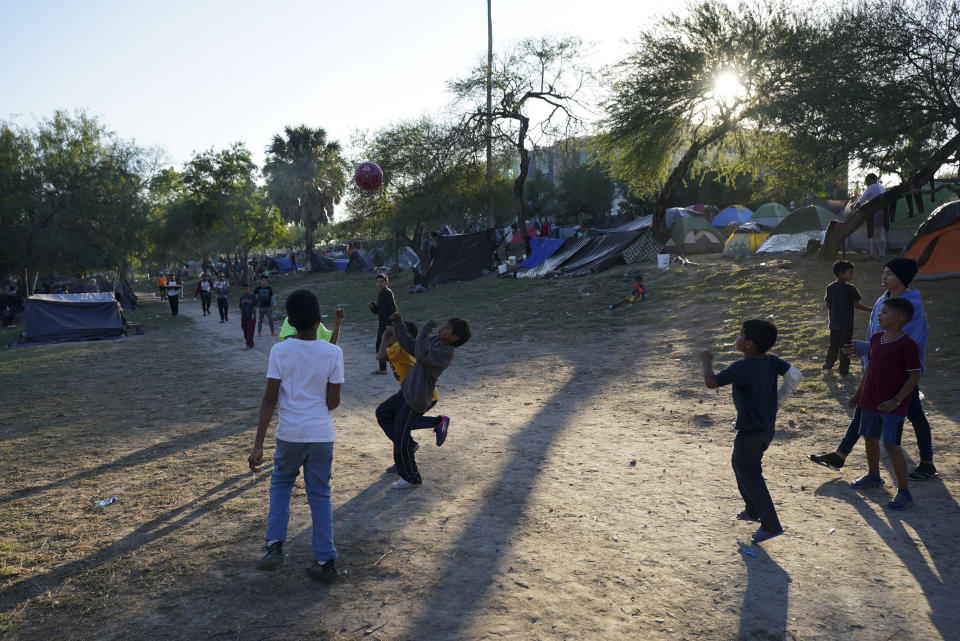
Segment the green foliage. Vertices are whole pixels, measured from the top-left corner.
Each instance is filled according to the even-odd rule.
[[[713,0],[694,5],[686,15],[671,15],[642,33],[633,54],[616,66],[610,74],[611,92],[605,103],[604,160],[614,176],[642,198],[660,192],[682,158],[688,162],[672,185],[674,189],[689,175],[695,177],[709,168],[731,183],[751,168],[742,161],[748,134],[753,133],[775,105],[797,99],[793,64],[799,52],[806,51],[805,39],[810,30],[801,19],[776,4],[734,8]],[[741,85],[741,94],[722,95],[714,86],[720,74],[735,74]]]
[[[447,223],[461,228],[475,224],[485,225],[487,196],[484,164],[478,160],[479,144],[468,129],[426,118],[402,122],[368,136],[361,136],[355,143],[366,158],[376,159],[384,173],[384,183],[372,193],[351,185],[348,200],[348,217],[343,226],[354,237],[401,238],[418,248],[421,234]],[[495,208],[501,210],[509,207],[509,183],[499,176],[494,183]]]
[[[198,256],[237,251],[245,254],[250,250],[284,243],[287,236],[279,211],[268,202],[263,191],[255,182],[257,169],[244,145],[238,142],[226,150],[209,150],[195,155],[180,173],[170,168],[161,172],[151,181],[152,208],[150,218],[155,257],[165,262],[173,260],[184,261]]]
[[[283,136],[275,135],[268,151],[268,158],[263,170],[267,181],[267,193],[270,200],[278,209],[284,220],[304,227],[306,250],[311,251],[313,243],[313,234],[317,227],[333,221],[334,205],[340,202],[346,188],[346,163],[342,155],[339,142],[327,140],[326,132],[322,128],[312,129],[303,124],[295,128],[285,127]]]
[[[142,149],[119,139],[96,120],[81,112],[73,116],[57,111],[53,116],[38,123],[35,129],[18,129],[8,124],[0,124],[0,225],[4,230],[4,240],[0,242],[0,267],[5,272],[39,271],[72,272],[122,267],[137,253],[139,236],[145,227],[148,211],[143,196],[152,158]]]
[[[611,209],[615,193],[614,183],[606,174],[599,162],[591,162],[570,167],[559,176],[558,213],[563,222],[572,222],[606,215]]]

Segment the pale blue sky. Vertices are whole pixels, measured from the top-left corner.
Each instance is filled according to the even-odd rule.
[[[169,163],[179,167],[194,152],[243,140],[259,163],[271,137],[286,125],[320,126],[346,146],[355,129],[375,130],[402,119],[437,113],[449,102],[445,81],[469,71],[486,53],[486,0],[373,0],[366,2],[283,0],[105,1],[0,0],[0,118],[26,126],[58,109],[86,109],[123,138],[165,149]],[[613,62],[627,52],[627,44],[667,3],[644,0],[493,0],[495,49],[524,36],[573,35],[596,44],[594,63]]]

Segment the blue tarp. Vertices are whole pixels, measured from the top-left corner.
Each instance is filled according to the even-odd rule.
[[[293,271],[293,267],[292,262],[289,256],[278,256],[275,258],[279,271],[284,272],[289,272]]]
[[[531,255],[519,266],[523,268],[530,268],[538,266],[545,260],[556,252],[565,242],[565,238],[530,238],[531,250]]]

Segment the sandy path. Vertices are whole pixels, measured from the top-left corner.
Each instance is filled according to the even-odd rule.
[[[376,404],[397,389],[392,377],[371,376],[374,324],[366,318],[346,320],[342,340],[347,370],[343,401],[335,416],[338,434],[334,478],[335,530],[345,580],[333,588],[317,585],[301,572],[309,561],[309,517],[303,492],[294,493],[287,565],[269,576],[250,569],[260,553],[268,484],[259,482],[241,497],[250,512],[249,543],[236,550],[230,566],[218,568],[225,590],[187,589],[178,597],[192,601],[199,612],[221,612],[206,621],[212,630],[242,638],[520,639],[958,639],[960,561],[954,547],[960,516],[956,499],[960,479],[951,476],[916,487],[918,509],[901,515],[886,511],[887,491],[858,494],[845,485],[865,463],[859,450],[851,458],[851,469],[838,473],[809,464],[805,455],[836,443],[847,417],[839,405],[841,388],[831,383],[837,404],[796,397],[778,419],[779,434],[765,458],[768,482],[788,534],[742,553],[753,527],[730,519],[741,508],[729,464],[734,410],[728,392],[702,389],[690,334],[680,328],[653,341],[642,333],[593,340],[589,345],[504,345],[479,330],[441,380],[439,411],[453,416],[449,441],[438,450],[426,436],[418,458],[425,486],[406,492],[392,491],[382,470],[391,463],[389,447],[372,416]],[[238,314],[224,325],[186,301],[181,308],[202,331],[237,345],[228,363],[264,373],[272,338],[260,337],[254,350],[243,349]],[[931,405],[936,444],[956,442],[960,428]],[[943,469],[959,469],[955,453],[937,459]],[[157,614],[157,629],[182,629]],[[903,439],[908,455],[915,456],[913,436]],[[800,364],[811,376],[814,364]]]

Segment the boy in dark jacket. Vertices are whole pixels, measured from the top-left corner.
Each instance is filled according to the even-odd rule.
[[[416,363],[403,380],[400,390],[381,404],[376,411],[377,421],[392,440],[396,469],[401,478],[392,484],[393,489],[405,489],[419,486],[422,482],[414,457],[414,444],[411,433],[417,422],[432,405],[437,379],[453,360],[456,348],[466,343],[471,337],[470,325],[465,319],[452,318],[431,337],[431,333],[438,323],[435,319],[425,324],[416,339],[411,336],[399,313],[394,312],[390,317],[394,334],[401,347],[416,359]]]
[[[377,302],[370,302],[369,305],[371,312],[378,315],[378,327],[375,352],[379,352],[382,341],[383,334],[389,323],[392,315],[398,311],[393,292],[389,288],[389,279],[386,273],[381,273],[376,276],[376,285],[379,292]],[[378,362],[378,368],[370,373],[375,374],[383,375],[387,374],[386,362]]]

